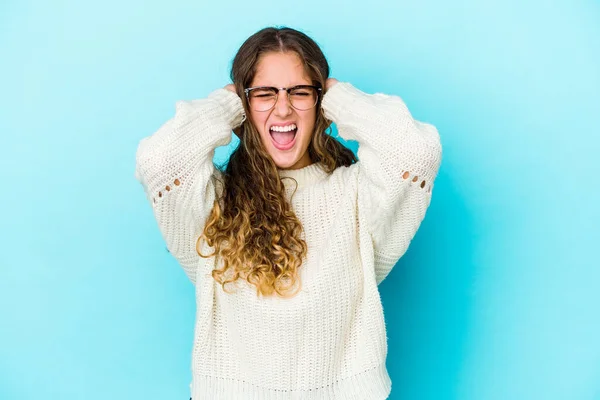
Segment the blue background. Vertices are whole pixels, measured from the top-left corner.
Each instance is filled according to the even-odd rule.
[[[184,1],[4,1],[0,6],[0,170],[1,192],[0,271],[0,399],[187,399],[195,306],[193,287],[165,247],[141,187],[133,177],[136,144],[174,114],[174,101],[201,97],[228,83],[229,65],[238,47],[250,34],[267,25],[287,25],[304,30],[321,45],[330,62],[333,76],[366,91],[401,95],[416,118],[437,125],[445,149],[431,207],[410,248],[381,286],[389,337],[388,368],[393,382],[392,399],[439,400],[600,399],[600,263],[597,257],[599,230],[600,4],[596,1],[409,1],[330,2],[307,0],[297,3],[235,0],[226,2]],[[231,147],[218,150],[218,159],[228,156]]]

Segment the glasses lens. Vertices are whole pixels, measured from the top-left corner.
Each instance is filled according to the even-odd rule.
[[[307,110],[312,108],[317,104],[318,96],[317,89],[310,87],[298,87],[291,90],[289,96],[291,103],[293,107],[299,110]]]
[[[269,89],[254,89],[249,92],[249,100],[251,108],[257,111],[266,111],[270,109],[276,104],[277,94],[273,91]]]

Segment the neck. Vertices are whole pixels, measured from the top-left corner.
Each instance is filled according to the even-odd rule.
[[[303,167],[295,169],[278,169],[279,175],[286,186],[291,185],[291,187],[295,187],[295,182],[291,178],[298,182],[298,188],[308,186],[322,180],[327,174],[323,168],[321,163],[316,162]]]

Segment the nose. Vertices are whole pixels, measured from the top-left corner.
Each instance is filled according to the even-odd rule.
[[[285,117],[292,113],[292,108],[288,98],[287,92],[284,90],[280,90],[274,109],[275,114],[279,117]]]

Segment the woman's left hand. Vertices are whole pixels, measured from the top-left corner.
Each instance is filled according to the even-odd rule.
[[[326,81],[326,90],[328,90],[334,85],[338,83],[338,80],[334,78],[328,78]]]

